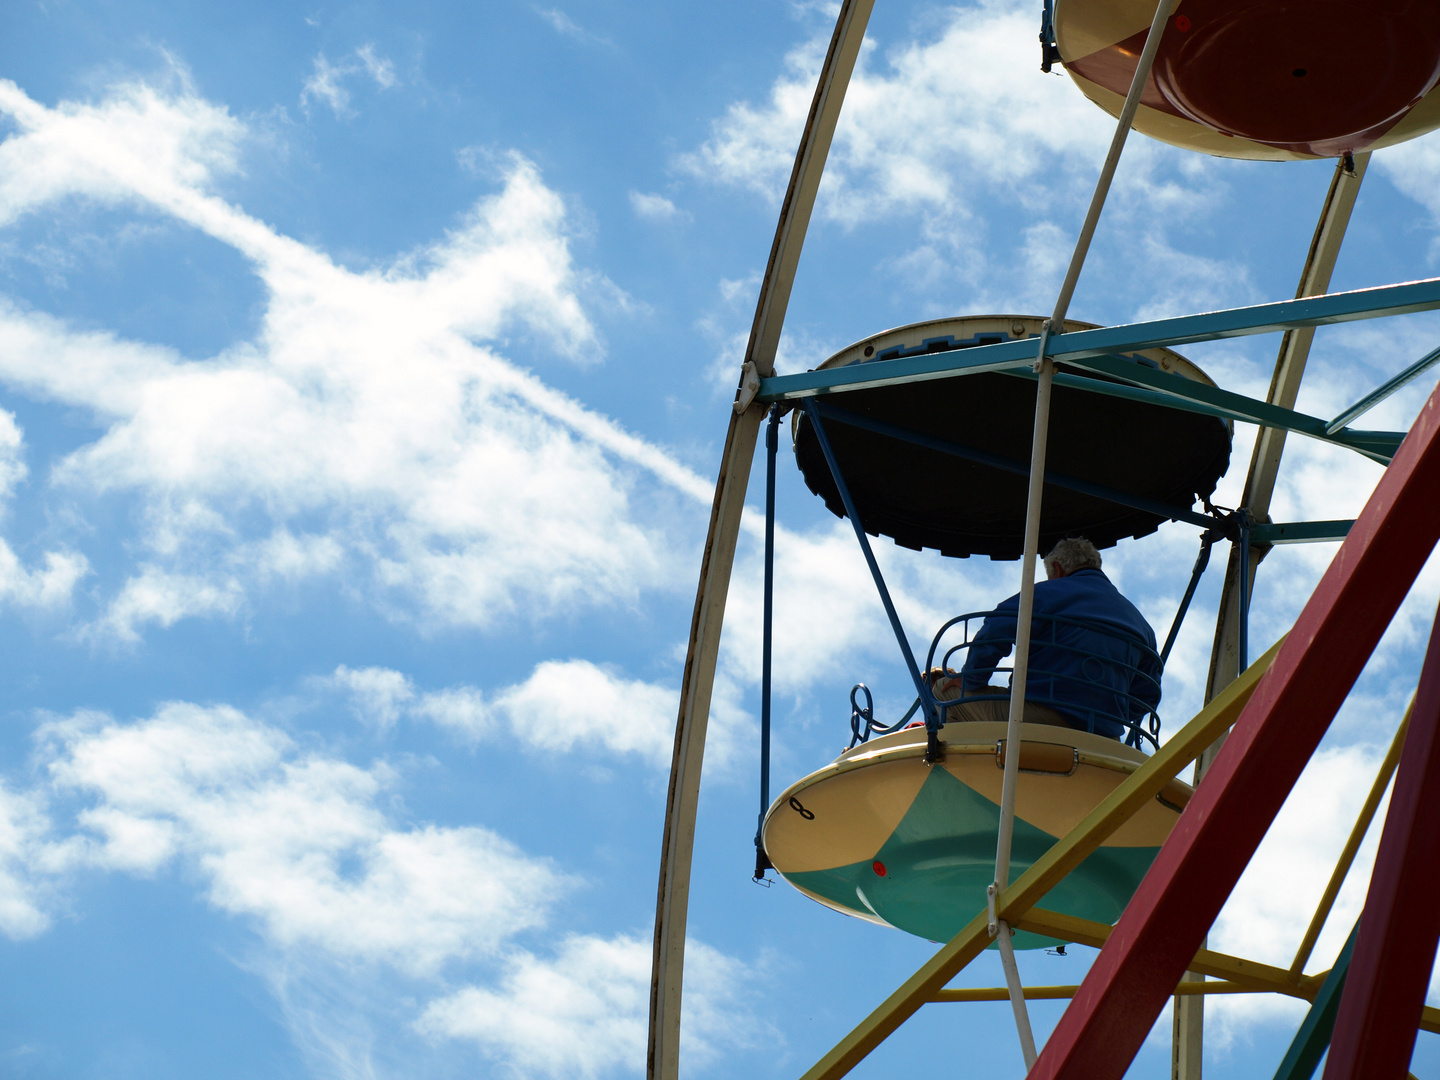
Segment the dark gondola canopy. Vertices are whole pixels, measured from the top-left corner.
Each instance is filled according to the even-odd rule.
[[[949,556],[1013,559],[1022,555],[1027,483],[1026,476],[845,423],[833,412],[822,421],[865,530],[909,548],[931,548]],[[1058,385],[1054,389],[1048,440],[1048,471],[1182,509],[1211,494],[1230,463],[1231,425],[1213,417]],[[1028,466],[1037,386],[1031,379],[993,372],[851,391],[827,397],[828,406]],[[922,349],[959,348],[1039,333],[1042,319],[1024,316],[982,316],[933,321],[892,330],[842,350],[821,367],[868,362]],[[1155,531],[1163,516],[1048,483],[1045,488],[1041,525],[1041,551],[1066,536],[1085,536],[1101,548]],[[797,411],[793,429],[795,457],[809,488],[838,516],[844,517],[843,503],[810,423]],[[1213,386],[1193,364],[1169,350],[1154,349],[1138,354],[1141,363]],[[1067,321],[1066,331],[1090,328],[1090,324]]]

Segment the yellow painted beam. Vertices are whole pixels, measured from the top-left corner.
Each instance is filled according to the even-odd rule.
[[[1186,970],[1212,976],[1252,988],[1255,992],[1276,992],[1308,1000],[1313,999],[1323,982],[1325,975],[1292,977],[1291,973],[1284,969],[1207,949],[1201,949]],[[1021,929],[1097,948],[1103,947],[1113,929],[1109,925],[1035,907],[1014,924]]]
[[[1236,983],[1221,981],[1180,982],[1175,989],[1175,994],[1183,996],[1221,994],[1249,994],[1271,992]],[[1008,989],[1004,987],[988,988],[949,988],[941,990],[933,1000],[937,1003],[948,1002],[983,1002],[1008,1000]],[[1067,999],[1073,997],[1078,989],[1078,985],[1062,986],[1044,986],[1024,987],[1024,997],[1028,1000],[1046,1000]]]
[[[1079,825],[1056,844],[1000,895],[997,906],[1001,915],[1013,924],[1133,815],[1234,722],[1281,646],[1278,641],[1106,798]],[[815,1064],[802,1080],[839,1080],[924,1004],[933,1000],[951,979],[990,944],[987,913],[982,911],[910,978]]]
[[[1186,970],[1211,976],[1243,989],[1216,992],[1273,992],[1312,1001],[1329,974],[1328,970],[1314,975],[1296,975],[1284,969],[1207,949],[1201,949]],[[1112,929],[1109,925],[1037,908],[1016,921],[1017,928],[1098,948],[1103,947]],[[1424,1006],[1419,1026],[1421,1030],[1440,1033],[1440,1009]],[[1201,986],[1225,985],[1214,983],[1196,983]],[[936,1000],[962,1000],[957,998],[941,997]],[[1185,990],[1177,989],[1176,993],[1185,994]]]

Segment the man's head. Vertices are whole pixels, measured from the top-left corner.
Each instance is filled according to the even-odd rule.
[[[1047,579],[1057,579],[1084,569],[1101,569],[1102,561],[1099,552],[1089,540],[1081,537],[1061,539],[1044,558],[1044,563]]]

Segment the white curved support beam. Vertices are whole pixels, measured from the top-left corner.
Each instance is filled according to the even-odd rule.
[[[737,412],[731,415],[703,558],[684,671],[666,809],[657,900],[646,1073],[649,1080],[674,1080],[678,1077],[684,953],[695,821],[710,703],[728,588],[754,451],[766,406],[756,403],[742,373]],[[798,261],[835,128],[874,0],[843,0],[795,161],[762,285],[745,359],[750,381],[774,374],[774,360]]]
[[[760,378],[774,374],[774,360],[801,251],[838,118],[875,0],[843,0],[796,156],[761,288],[745,360],[754,363]]]

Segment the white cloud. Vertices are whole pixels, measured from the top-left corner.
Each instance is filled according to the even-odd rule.
[[[585,29],[575,22],[571,16],[559,8],[544,8],[536,7],[532,9],[554,29],[563,36],[584,44],[611,46],[612,42],[608,39]]]
[[[413,708],[415,714],[459,733],[468,739],[477,741],[496,734],[496,719],[493,708],[486,700],[483,691],[473,687],[462,686],[424,693]]]
[[[657,193],[644,193],[633,190],[629,192],[629,200],[633,211],[639,218],[658,221],[670,221],[687,218],[689,215],[683,212],[668,198]]]
[[[795,692],[825,681],[850,684],[859,664],[872,664],[878,656],[898,664],[899,650],[849,520],[834,520],[805,534],[777,527],[774,614],[774,676],[777,686]],[[932,553],[909,552],[882,538],[871,543],[894,603],[922,663],[931,635],[945,619],[965,611],[986,610],[1018,588],[1018,564],[940,559]],[[727,607],[726,633],[721,646],[728,663],[748,682],[758,682],[761,659],[763,548],[752,542],[740,552]],[[906,678],[906,703],[914,692]]]
[[[1209,942],[1212,948],[1288,969],[1345,840],[1378,769],[1385,748],[1363,745],[1320,750],[1312,759],[1218,917]],[[1326,970],[1333,962],[1363,907],[1369,877],[1385,816],[1383,803],[1305,969],[1310,972]],[[1293,1020],[1304,1014],[1304,1004],[1270,994],[1243,1001],[1212,1002],[1218,1045],[1227,1045],[1257,1024],[1274,1019]]]
[[[1034,28],[1029,14],[995,2],[955,11],[939,32],[893,49],[877,64],[875,47],[865,48],[850,84],[826,170],[822,213],[848,225],[903,210],[927,208],[956,223],[966,217],[964,186],[978,181],[1011,185],[1021,197],[1036,190],[1057,159],[1100,160],[1114,124],[1063,80],[1043,77],[1034,70]],[[694,174],[745,186],[778,202],[788,177],[830,34],[826,28],[787,56],[787,73],[776,81],[765,104],[736,103],[715,125],[711,139],[680,162]]]
[[[19,129],[0,145],[0,225],[70,195],[113,206],[143,204],[231,245],[250,261],[270,296],[258,338],[200,362],[182,360],[167,348],[71,328],[58,319],[0,302],[0,380],[21,393],[91,411],[104,434],[58,462],[49,483],[99,495],[139,496],[151,533],[141,539],[142,564],[102,621],[122,638],[193,613],[232,614],[253,573],[262,577],[329,573],[352,559],[368,569],[371,593],[390,610],[389,595],[440,623],[484,624],[522,609],[536,617],[565,602],[623,603],[682,577],[671,533],[700,526],[674,514],[673,493],[708,507],[712,486],[664,453],[511,364],[483,342],[520,332],[579,362],[595,362],[604,350],[579,298],[591,280],[571,264],[564,205],[523,157],[503,155],[502,190],[479,201],[450,234],[379,269],[352,273],[210,193],[215,176],[234,170],[245,129],[226,112],[184,91],[170,97],[142,84],[118,87],[98,104],[40,106],[11,83],[0,82],[0,107]],[[230,562],[237,577],[216,581],[216,563]]]
[[[358,670],[339,665],[330,680],[337,687],[348,692],[354,709],[362,721],[382,729],[392,727],[399,717],[403,707],[415,697],[413,687],[409,679],[397,671],[378,667],[369,667]]]
[[[325,535],[297,535],[282,527],[274,530],[268,538],[237,554],[239,562],[251,561],[262,576],[275,576],[291,580],[326,574],[337,568],[344,559],[344,549],[335,538]]]
[[[543,960],[525,952],[513,957],[500,984],[492,988],[468,987],[429,1005],[418,1024],[426,1034],[474,1040],[491,1053],[530,1075],[595,1077],[644,1059],[651,952],[650,944],[630,936],[609,940],[586,936],[566,938],[553,960]]]
[[[281,949],[312,947],[335,958],[383,962],[411,975],[433,975],[448,961],[494,954],[515,933],[545,923],[548,905],[569,883],[548,861],[529,857],[492,831],[479,827],[397,826],[376,805],[395,777],[384,764],[363,769],[334,758],[300,754],[286,735],[229,707],[171,703],[140,723],[122,725],[102,716],[84,715],[48,724],[42,731],[51,783],[85,801],[76,818],[81,830],[61,845],[65,864],[152,874],[178,859],[207,882],[207,898],[218,910],[255,919],[266,939]]]
[[[12,494],[15,487],[26,477],[28,470],[24,460],[23,443],[23,434],[16,421],[14,415],[0,408],[0,504]]]
[[[1067,78],[1039,73],[1033,16],[1002,0],[983,0],[979,4],[933,12],[924,33],[884,50],[870,34],[849,85],[818,195],[816,217],[850,230],[901,217],[919,219],[918,233],[906,228],[882,271],[900,280],[910,305],[933,289],[932,314],[952,312],[957,284],[974,310],[1050,310],[1058,282],[1056,261],[1063,267],[1115,122],[1076,91]],[[1130,140],[1107,207],[1107,222],[1129,222],[1128,234],[1146,236],[1146,258],[1110,250],[1103,236],[1088,258],[1087,277],[1107,280],[1111,295],[1146,297],[1146,310],[1187,311],[1219,290],[1228,304],[1249,299],[1242,266],[1199,260],[1175,250],[1165,237],[1175,226],[1212,212],[1233,166],[1219,161],[1200,171],[1187,168],[1184,152],[1138,137]],[[779,207],[831,34],[831,25],[817,26],[816,33],[792,51],[765,101],[732,103],[701,146],[678,157],[676,165],[698,179],[748,190]],[[1021,238],[996,228],[1018,215],[1030,222]],[[1135,288],[1115,288],[1128,279]]]
[[[369,1077],[387,1055],[375,1045],[375,1022],[382,1016],[409,1023],[430,1039],[472,1040],[488,1055],[530,1072],[592,1076],[630,1069],[643,1053],[651,948],[640,936],[569,935],[546,954],[516,946],[517,935],[548,926],[554,901],[577,884],[546,859],[530,857],[488,829],[399,823],[385,810],[398,777],[384,762],[363,768],[321,753],[301,751],[285,732],[230,707],[174,702],[131,724],[91,711],[48,721],[37,731],[38,782],[28,793],[0,785],[0,932],[17,939],[46,931],[58,887],[83,872],[101,870],[150,878],[176,868],[201,884],[210,907],[253,923],[264,947],[239,963],[266,981],[302,1054],[327,1075]],[[686,1058],[702,1066],[725,1049],[750,1045],[757,1031],[779,1038],[749,1005],[752,968],[698,941],[687,946]],[[344,671],[335,681],[365,686],[393,684],[381,671]]]
[[[490,697],[471,687],[451,688],[419,696],[412,711],[471,739],[492,738],[502,725],[518,740],[533,747],[556,751],[592,748],[618,755],[635,754],[656,768],[668,768],[672,756],[673,731],[678,705],[678,684],[654,684],[628,678],[585,660],[541,662],[526,681],[506,688]]]
[[[38,106],[11,84],[0,84],[0,106],[16,117],[20,132],[0,144],[0,222],[37,210],[58,190],[115,205],[138,200],[234,247],[251,262],[271,297],[257,339],[200,361],[0,304],[0,379],[24,394],[92,411],[104,434],[59,462],[51,481],[71,492],[139,498],[146,530],[134,549],[140,554],[96,628],[125,639],[190,616],[235,616],[256,581],[346,571],[346,582],[386,609],[442,623],[491,625],[522,610],[533,619],[565,605],[633,603],[645,589],[689,586],[694,571],[685,538],[697,540],[713,486],[665,453],[545,385],[483,344],[503,334],[533,333],[571,357],[597,356],[602,346],[580,300],[583,283],[569,256],[564,205],[523,157],[501,156],[502,189],[479,202],[453,233],[379,270],[350,272],[209,193],[216,176],[235,167],[245,129],[223,111],[189,96],[167,97],[145,87],[121,87],[97,105]],[[812,612],[815,671],[845,664],[845,649],[872,653],[875,641],[852,618],[861,609],[875,613],[869,592],[835,575],[858,558],[842,525],[804,537],[781,530],[785,613]],[[673,688],[621,681],[614,692],[636,694],[645,707],[605,734],[608,749],[668,762]],[[908,591],[938,587],[920,568],[894,583],[901,607],[930,621],[940,609]],[[746,730],[738,682],[717,685],[716,708],[736,731]],[[54,172],[66,182],[14,195],[22,166],[27,175]],[[723,286],[728,307],[744,308],[751,288],[744,279]],[[746,646],[737,675],[750,682],[758,650]],[[755,548],[745,547],[741,575],[756,580]],[[944,569],[942,591],[976,570]],[[693,518],[676,514],[675,495],[694,506]],[[541,696],[494,698],[491,709]],[[758,535],[759,522],[747,514],[746,534]],[[599,668],[582,673],[603,687]]]
[[[625,679],[588,661],[573,660],[564,662],[550,661],[539,664],[529,679],[496,695],[493,708],[507,719],[513,732],[528,743],[567,749],[579,743],[598,742],[614,753],[634,753],[654,764],[668,766],[671,756],[672,732],[677,709],[678,688]]]
[[[9,115],[21,132],[0,142],[0,225],[66,196],[83,196],[113,204],[159,203],[204,212],[206,193],[214,175],[234,170],[242,125],[225,111],[184,91],[168,97],[149,85],[134,83],[115,87],[105,101],[98,105],[63,102],[52,110],[34,101],[9,80],[0,80],[0,112]],[[68,373],[77,382],[96,369],[82,361]],[[131,349],[126,356],[137,361],[142,350]]]
[[[200,576],[170,573],[151,564],[142,568],[140,573],[126,581],[121,591],[110,604],[102,619],[88,628],[88,634],[99,637],[113,637],[121,641],[134,642],[139,640],[141,627],[151,623],[167,628],[182,619],[208,615],[234,616],[241,604],[241,589],[235,580],[214,581]]]
[[[575,935],[564,940],[553,960],[522,952],[512,957],[501,983],[493,987],[467,987],[429,1005],[416,1026],[427,1035],[472,1040],[487,1054],[528,1075],[595,1077],[618,1071],[631,1071],[644,1059],[652,946],[649,941],[624,935],[609,939]],[[741,963],[693,939],[687,941],[685,1014],[682,1026],[682,1052],[693,1067],[703,1067],[723,1048],[750,1044],[745,1032],[765,1031],[768,1041],[779,1038],[771,1026],[756,1018],[745,1002],[744,983],[749,974]]]
[[[13,939],[31,938],[48,928],[50,920],[44,909],[39,882],[31,867],[38,860],[48,824],[41,809],[32,797],[11,790],[0,782],[0,931]]]
[[[345,72],[331,64],[322,53],[316,56],[313,64],[314,70],[303,86],[301,97],[301,106],[306,106],[313,99],[328,105],[338,116],[348,114],[349,94],[340,84]]]
[[[0,537],[0,600],[37,608],[56,608],[68,602],[78,581],[90,572],[89,564],[83,555],[61,551],[46,552],[43,558],[43,567],[26,568],[5,540]]]
[[[327,105],[337,116],[344,118],[355,115],[350,107],[351,94],[344,84],[350,77],[364,73],[383,89],[394,88],[398,82],[393,63],[388,59],[378,55],[372,43],[358,48],[347,58],[335,64],[331,63],[322,52],[314,58],[312,75],[304,82],[299,104],[307,110],[312,101]]]
[[[390,88],[399,84],[392,61],[377,55],[373,44],[366,44],[356,50],[356,55],[372,79],[383,88]]]
[[[1399,190],[1427,209],[1436,224],[1440,224],[1440,193],[1436,189],[1433,178],[1440,167],[1440,141],[1433,135],[1413,140],[1377,152],[1373,162]],[[1432,254],[1438,249],[1432,247]]]
[[[697,326],[713,348],[712,358],[707,368],[710,383],[715,392],[731,398],[736,388],[752,325],[756,301],[760,285],[760,275],[756,273],[737,279],[721,279],[719,283],[720,304],[697,320]],[[774,363],[778,373],[789,374],[814,368],[845,343],[830,337],[822,337],[803,326],[789,327],[780,341]]]

